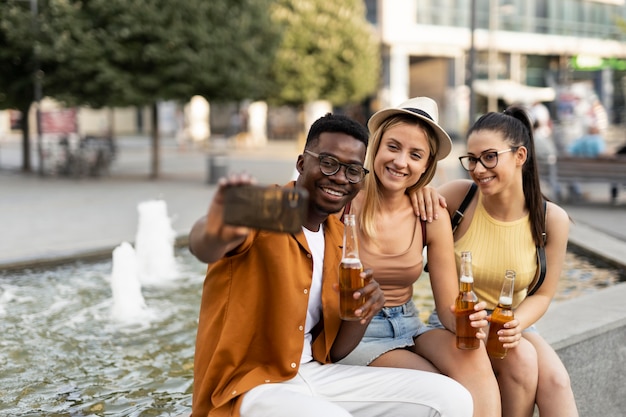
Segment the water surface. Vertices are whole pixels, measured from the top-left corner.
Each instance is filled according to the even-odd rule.
[[[111,262],[88,264],[77,263],[45,271],[29,271],[0,275],[0,368],[1,416],[165,416],[186,413],[190,410],[195,335],[205,266],[186,254],[178,254],[177,259],[181,269],[180,279],[163,286],[144,287],[143,291],[148,313],[139,323],[112,320]]]
[[[175,254],[181,273],[178,279],[168,284],[144,286],[142,290],[148,314],[137,322],[120,322],[113,319],[111,313],[113,304],[110,280],[112,266],[110,261],[91,264],[77,263],[47,270],[29,270],[0,274],[0,393],[0,416],[169,416],[188,415],[190,409],[193,372],[193,356],[200,299],[205,266],[194,259],[185,249]],[[619,281],[619,273],[616,269],[600,268],[587,258],[569,253],[556,300],[564,300],[603,288]],[[423,315],[427,316],[433,305],[428,279],[421,279],[416,286],[416,300]]]

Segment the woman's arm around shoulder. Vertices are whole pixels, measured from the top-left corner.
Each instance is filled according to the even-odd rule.
[[[443,184],[436,189],[447,201],[447,209],[451,217],[453,216],[455,211],[459,208],[473,181],[466,179],[461,179],[457,180],[454,180]]]

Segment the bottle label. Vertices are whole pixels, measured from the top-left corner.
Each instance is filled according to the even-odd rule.
[[[467,283],[473,283],[473,277],[463,275],[463,276],[460,277],[460,282]]]
[[[345,266],[349,268],[353,268],[360,267],[361,262],[360,262],[359,258],[355,258],[345,257],[346,258],[342,258],[341,263],[345,265]]]
[[[512,301],[512,297],[506,296],[500,296],[499,300],[499,304],[506,306],[508,306],[512,305],[513,299]]]

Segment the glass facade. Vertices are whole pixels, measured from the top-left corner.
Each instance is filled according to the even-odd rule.
[[[448,126],[458,125],[459,131],[463,131],[464,115],[468,113],[460,103],[465,92],[464,87],[472,85],[475,81],[509,81],[530,87],[551,88],[557,90],[576,84],[589,85],[618,123],[626,118],[625,95],[623,88],[626,84],[626,0],[364,0],[368,11],[368,20],[380,29],[383,65],[381,100],[388,106],[415,92],[431,94],[446,110],[444,114]],[[468,33],[471,26],[473,5],[475,16],[476,41],[472,50]],[[495,104],[482,93],[477,93],[482,101],[475,110],[480,112]],[[427,42],[422,41],[420,34],[431,35]]]
[[[626,32],[619,29],[618,20],[626,20],[626,8],[622,0],[609,1],[575,0],[475,0],[476,14],[476,29],[489,29],[490,5],[498,5],[498,26],[499,30],[592,38],[626,40]],[[416,24],[424,25],[470,27],[471,0],[415,0],[417,4]]]
[[[377,1],[379,0],[364,0],[365,5],[366,9],[366,19],[372,24],[376,25],[377,21],[378,12]]]

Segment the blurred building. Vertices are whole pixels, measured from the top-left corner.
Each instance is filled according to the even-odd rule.
[[[472,117],[518,101],[530,104],[537,101],[548,103],[553,116],[557,116],[558,98],[561,91],[568,91],[572,85],[582,82],[588,86],[589,94],[597,96],[606,109],[612,123],[621,123],[624,111],[624,89],[626,70],[626,26],[622,24],[626,19],[625,0],[365,0],[367,16],[379,34],[383,61],[383,81],[375,106],[395,105],[412,96],[428,95],[440,102],[440,119],[453,135],[466,130],[470,116],[470,105],[474,111]],[[470,96],[470,84],[474,91]]]
[[[515,101],[530,105],[540,101],[547,106],[555,124],[555,133],[564,146],[569,140],[583,133],[581,121],[598,102],[606,112],[609,124],[626,124],[626,0],[365,0],[367,18],[380,38],[382,66],[381,86],[375,97],[367,100],[358,108],[342,110],[365,123],[371,113],[382,107],[396,105],[413,96],[422,95],[433,97],[439,104],[440,120],[452,136],[463,136],[471,119],[487,111],[499,110]],[[77,115],[78,134],[100,134],[110,129],[116,134],[149,133],[151,114],[148,108],[133,108],[94,110],[81,108]],[[248,102],[238,103],[214,103],[210,113],[211,137],[239,137],[242,132],[249,131]],[[295,139],[301,129],[302,122],[295,108],[270,106],[267,111],[266,130],[269,139]],[[170,103],[159,103],[161,133],[183,138],[189,121],[182,108]],[[13,113],[0,111],[0,137],[17,132]]]

